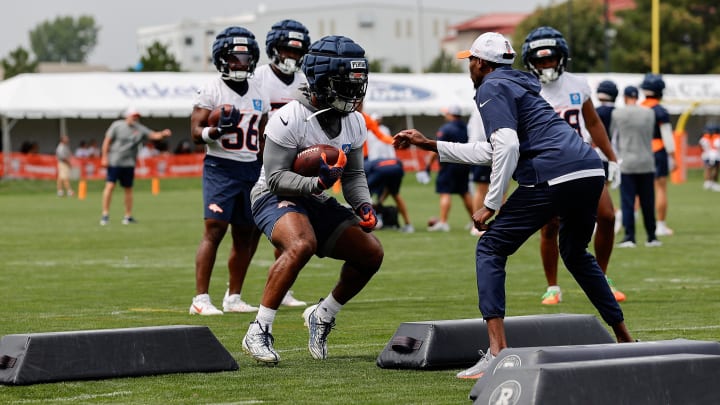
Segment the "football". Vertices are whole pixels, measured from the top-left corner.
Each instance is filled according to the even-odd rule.
[[[229,114],[233,106],[230,104],[223,104],[222,106],[215,108],[217,109],[212,110],[208,118],[208,126],[217,127],[220,119],[221,112],[224,108],[226,114]]]
[[[304,149],[298,153],[293,163],[293,171],[304,176],[312,177],[319,174],[321,156],[322,152],[326,154],[326,161],[328,165],[332,165],[336,163],[339,156],[339,149],[333,146],[325,144],[316,144]]]

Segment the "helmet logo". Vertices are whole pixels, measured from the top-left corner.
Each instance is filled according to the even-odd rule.
[[[305,37],[303,33],[293,31],[289,31],[288,34],[288,38],[297,40],[301,41],[305,39]]]
[[[364,60],[360,60],[356,61],[350,61],[351,67],[351,69],[365,69],[367,68],[366,61]]]
[[[238,45],[233,47],[232,52],[242,52],[249,53],[249,50],[247,46],[244,46]]]
[[[556,39],[548,38],[544,38],[546,39],[540,39],[530,42],[529,45],[530,49],[538,48],[539,47],[553,47],[557,46],[557,42]]]
[[[553,56],[554,52],[550,49],[546,49],[548,48],[544,49],[541,49],[536,52],[535,55],[536,58],[542,58],[549,57]]]

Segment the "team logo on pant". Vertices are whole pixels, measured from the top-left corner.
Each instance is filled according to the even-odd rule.
[[[213,203],[208,206],[208,208],[209,210],[215,213],[222,213],[223,211],[221,207],[214,203]]]
[[[296,204],[290,201],[284,200],[280,202],[279,202],[277,206],[277,208],[286,208],[291,206],[295,206]]]

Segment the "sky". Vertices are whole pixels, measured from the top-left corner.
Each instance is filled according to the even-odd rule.
[[[60,16],[70,16],[76,19],[82,15],[92,16],[100,30],[97,45],[87,63],[107,66],[114,70],[122,70],[135,64],[140,56],[136,46],[136,30],[141,27],[172,24],[185,20],[200,20],[221,17],[223,12],[228,16],[247,14],[257,10],[258,5],[263,4],[268,9],[291,9],[297,7],[297,0],[245,0],[226,2],[208,2],[193,0],[123,0],[110,2],[101,0],[35,0],[12,4],[2,3],[2,22],[0,26],[0,58],[4,58],[19,46],[29,50],[29,32],[42,22],[51,21]],[[442,0],[442,8],[468,10],[478,9],[478,15],[495,12],[529,12],[540,6],[552,4],[554,0]],[[427,7],[438,7],[438,0],[361,0],[356,3],[369,4],[396,4],[412,7],[419,5]],[[337,0],[302,0],[302,6],[320,6],[337,4]]]

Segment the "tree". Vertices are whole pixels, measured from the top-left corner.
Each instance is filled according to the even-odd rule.
[[[672,2],[660,2],[660,72],[671,74],[693,74],[720,73],[720,14],[717,7],[700,0],[681,0]],[[614,48],[612,52],[613,63],[626,72],[648,72],[652,69],[651,28],[651,2],[636,2],[637,8],[618,12],[622,22],[618,27],[616,43],[625,45]]]
[[[19,47],[9,53],[7,57],[2,59],[0,62],[4,71],[4,80],[23,73],[33,73],[37,71],[38,61],[30,61],[30,55],[28,51],[21,47]]]
[[[429,73],[459,73],[463,71],[460,65],[456,62],[454,57],[445,53],[445,50],[441,50],[441,52],[431,63],[426,69],[425,71]]]
[[[513,38],[514,47],[519,56],[516,60],[515,65],[524,69],[521,56],[522,45],[527,35],[534,29],[541,26],[550,26],[561,32],[569,44],[571,61],[569,63],[570,70],[576,72],[605,72],[604,9],[603,2],[598,0],[572,0],[570,8],[566,2],[545,9],[539,8],[517,26]]]
[[[84,62],[96,46],[99,29],[95,24],[94,18],[90,16],[81,16],[76,20],[71,16],[58,17],[53,21],[45,21],[29,32],[31,47],[39,62]]]
[[[179,62],[175,58],[168,50],[167,46],[164,45],[157,41],[155,41],[145,50],[145,54],[141,57],[139,65],[138,64],[139,69],[135,68],[131,68],[127,70],[148,72],[157,71],[167,71],[178,72],[182,70]]]

